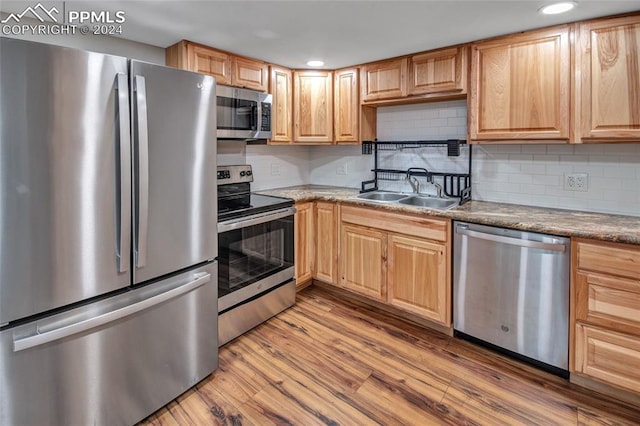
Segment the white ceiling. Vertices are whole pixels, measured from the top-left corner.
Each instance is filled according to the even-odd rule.
[[[308,0],[272,1],[268,0],[252,1],[237,0],[233,1],[67,1],[64,7],[68,10],[123,10],[126,16],[121,37],[165,48],[183,38],[293,68],[308,68],[305,63],[310,59],[321,59],[325,61],[325,68],[332,69],[509,33],[595,17],[640,10],[640,0],[578,0],[578,5],[572,12],[548,17],[537,12],[540,7],[554,0],[518,0],[486,1],[482,0],[350,1]],[[19,12],[36,1],[25,2],[1,1],[0,10],[7,12]],[[46,5],[63,3],[42,1]]]

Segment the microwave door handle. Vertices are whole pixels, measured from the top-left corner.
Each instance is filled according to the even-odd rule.
[[[127,74],[117,73],[117,80],[118,112],[119,134],[119,146],[120,162],[119,166],[120,170],[119,182],[120,186],[119,209],[119,231],[117,249],[118,272],[125,272],[129,270],[130,238],[130,228],[131,190],[131,140],[129,110],[129,87]]]
[[[257,115],[258,113],[258,109],[257,105],[253,105],[251,108],[251,113],[250,115],[251,119],[250,126],[252,131],[256,131],[257,129],[257,123],[258,119]]]
[[[137,190],[138,200],[138,205],[137,214],[138,220],[136,246],[136,267],[140,268],[146,266],[147,248],[149,181],[148,131],[146,87],[145,77],[136,74],[135,79],[137,114],[137,128],[138,132],[137,136],[138,146],[138,186]]]

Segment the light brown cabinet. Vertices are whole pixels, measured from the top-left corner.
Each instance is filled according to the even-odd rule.
[[[272,95],[272,137],[269,143],[291,143],[293,139],[293,125],[292,127],[293,78],[292,71],[286,68],[277,66],[270,66],[270,79],[269,90]]]
[[[359,81],[357,68],[347,69],[335,71],[334,92],[334,133],[336,143],[359,143],[359,118],[360,114],[359,95]]]
[[[216,78],[217,84],[229,85],[263,91],[268,91],[268,67],[266,63],[248,58],[242,57],[206,46],[184,40],[166,49],[166,65],[210,75]]]
[[[409,96],[416,95],[450,93],[466,93],[467,75],[467,62],[468,50],[466,46],[459,46],[451,48],[437,50],[415,55],[409,57],[408,74],[408,87],[407,92]]]
[[[571,76],[569,27],[565,25],[557,27],[497,38],[471,44],[471,68],[469,102],[469,138],[471,142],[485,141],[538,140],[567,142],[570,136],[570,80]]]
[[[246,58],[238,57],[234,57],[232,67],[232,85],[234,86],[252,89],[266,92],[268,89],[268,65],[263,62]]]
[[[573,341],[572,371],[620,388],[640,393],[640,247],[622,244],[606,243],[580,239],[575,239],[572,244],[572,274],[572,303],[574,307],[572,319]]]
[[[313,273],[314,278],[330,284],[338,285],[338,205],[331,202],[321,202],[319,201],[314,203],[315,233],[315,261]]]
[[[361,226],[342,224],[341,229],[341,283],[342,287],[378,300],[386,301],[386,233]]]
[[[365,295],[447,327],[451,324],[451,271],[450,242],[451,226],[449,220],[343,205],[340,210],[341,229],[340,246],[340,271],[342,287]]]
[[[293,71],[293,103],[294,143],[325,144],[333,144],[333,73],[329,71]]]
[[[408,58],[404,57],[403,58],[388,60],[362,65],[360,69],[361,99],[364,102],[403,97],[407,95],[407,87],[406,83]]]
[[[294,218],[294,236],[295,258],[295,271],[296,287],[305,284],[312,279],[312,275],[314,254],[314,232],[313,209],[313,202],[296,203],[296,212]]]
[[[584,142],[595,142],[640,141],[640,15],[619,18],[589,21],[580,23],[576,43],[576,110],[579,115],[576,120],[577,124],[576,137]]]
[[[447,254],[447,245],[443,243],[394,234],[390,234],[388,238],[388,300],[390,304],[405,310],[430,319],[444,325],[449,325],[451,321],[450,314],[451,310],[447,308],[451,301],[447,286],[450,281],[449,273],[450,267]]]

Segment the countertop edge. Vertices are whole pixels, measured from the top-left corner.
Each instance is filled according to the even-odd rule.
[[[359,193],[358,189],[350,188],[311,185],[289,187],[258,191],[261,194],[292,198],[296,203],[318,201],[333,202],[397,212],[443,218],[480,224],[555,235],[634,245],[640,245],[640,217],[578,211],[563,210],[559,209],[480,201],[474,201],[450,210],[438,210],[387,203],[379,203],[352,198]],[[627,223],[638,230],[636,235],[602,229],[612,225],[605,223],[618,220],[621,224]],[[564,220],[572,220],[580,225],[563,226],[557,220],[550,224],[550,219],[557,215],[562,215]],[[536,215],[545,217],[545,219],[535,220]],[[475,211],[467,211],[470,205]],[[511,214],[510,218],[504,216]]]

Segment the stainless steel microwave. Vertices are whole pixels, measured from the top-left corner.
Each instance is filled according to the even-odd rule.
[[[243,140],[268,139],[272,137],[271,125],[272,95],[253,90],[217,85],[216,89],[217,101],[217,139],[238,139]]]

